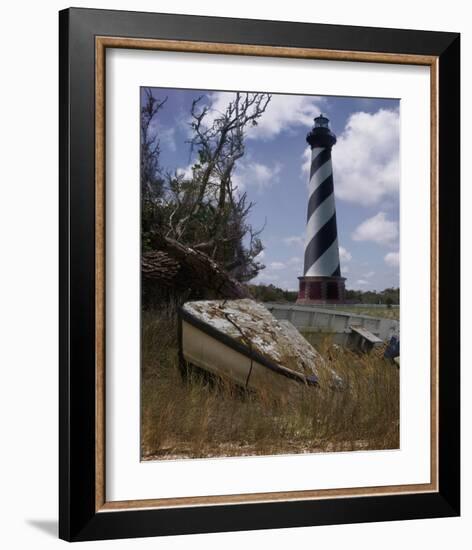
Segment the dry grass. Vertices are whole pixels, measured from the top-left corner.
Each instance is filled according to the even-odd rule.
[[[143,459],[186,458],[334,451],[399,448],[399,371],[394,365],[373,356],[361,356],[331,347],[326,343],[321,351],[331,367],[345,380],[345,390],[330,389],[326,384],[318,388],[302,388],[296,398],[276,401],[265,396],[243,393],[231,384],[211,381],[197,372],[191,372],[187,381],[182,380],[178,366],[176,318],[171,307],[167,312],[143,313],[141,406],[142,410],[141,443]]]

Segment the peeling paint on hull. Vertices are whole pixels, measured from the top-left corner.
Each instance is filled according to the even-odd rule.
[[[263,306],[251,300],[245,300],[188,302],[180,311],[181,333],[180,342],[181,356],[183,360],[242,387],[259,391],[269,390],[285,394],[290,393],[292,388],[317,385],[319,370],[324,365],[324,361],[320,355],[289,322],[279,321]]]

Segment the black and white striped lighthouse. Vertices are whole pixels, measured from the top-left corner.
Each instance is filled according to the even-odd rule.
[[[298,304],[323,304],[344,302],[345,296],[345,278],[341,277],[334,191],[331,151],[336,142],[336,137],[329,127],[329,119],[321,115],[314,119],[315,125],[306,138],[311,148],[311,159],[307,215],[306,234],[303,277],[299,277],[299,285]]]

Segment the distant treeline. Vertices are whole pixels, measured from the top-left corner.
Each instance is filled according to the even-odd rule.
[[[399,304],[399,288],[388,288],[378,292],[374,291],[346,290],[346,302],[354,304],[377,304],[394,305]],[[267,285],[261,284],[252,284],[248,287],[254,299],[264,302],[295,302],[297,298],[298,292],[294,291],[284,290],[271,284]]]

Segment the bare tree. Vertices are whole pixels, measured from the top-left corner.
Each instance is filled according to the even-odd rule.
[[[214,205],[216,209],[211,232],[217,231],[223,217],[226,204],[234,202],[234,189],[232,183],[232,177],[237,161],[245,154],[244,139],[247,127],[257,125],[257,121],[265,111],[271,98],[270,94],[254,93],[248,93],[242,94],[238,92],[223,113],[217,113],[215,118],[209,123],[210,106],[204,106],[199,109],[202,97],[193,101],[191,111],[192,120],[191,125],[194,135],[190,143],[193,149],[197,150],[199,158],[193,169],[193,179],[198,191],[190,197],[190,204],[187,212],[179,218],[174,230],[174,236],[178,241],[182,238],[190,222],[194,218],[209,199]]]
[[[156,123],[158,113],[166,103],[167,99],[159,100],[154,97],[151,90],[147,88],[145,91],[145,101],[141,108],[141,122],[140,126],[141,136],[141,190],[143,206],[143,222],[146,223],[153,217],[153,212],[164,191],[164,180],[160,173],[160,145]]]
[[[214,289],[218,288],[229,296],[239,293],[238,282],[250,281],[264,266],[256,259],[263,248],[260,238],[261,229],[255,230],[248,221],[250,212],[254,205],[234,184],[234,175],[237,163],[245,154],[245,135],[249,128],[256,125],[268,106],[271,98],[270,94],[254,93],[235,93],[223,112],[218,112],[203,103],[203,96],[194,100],[191,107],[191,124],[192,136],[189,142],[192,154],[196,153],[197,158],[188,174],[166,172],[163,176],[159,163],[159,138],[153,131],[155,117],[166,101],[158,101],[148,91],[142,111],[142,169],[143,205],[147,200],[152,210],[152,223],[148,224],[149,232],[143,240],[145,256],[142,273],[149,279],[158,280],[161,272],[168,274],[169,257],[178,256],[178,272],[162,282],[167,285],[172,278],[176,285],[182,286],[182,281],[189,281],[198,286],[198,277],[194,276],[195,267],[190,260],[199,259],[197,264],[205,275],[205,288],[210,288],[214,276]],[[228,281],[221,285],[222,273],[227,273]],[[165,251],[166,256],[152,254],[153,250]],[[179,254],[178,250],[186,250],[187,254]]]
[[[245,154],[245,136],[248,128],[256,125],[268,106],[271,98],[270,94],[254,93],[236,93],[223,112],[216,112],[207,105],[201,105],[203,97],[193,100],[191,110],[191,127],[194,135],[190,141],[191,150],[197,152],[197,160],[192,167],[192,176],[179,174],[167,175],[169,218],[167,236],[175,240],[189,245],[207,254],[240,280],[244,281],[254,277],[264,266],[255,259],[262,249],[259,231],[254,230],[247,220],[254,203],[247,200],[247,196],[236,189],[233,180],[237,163]]]

